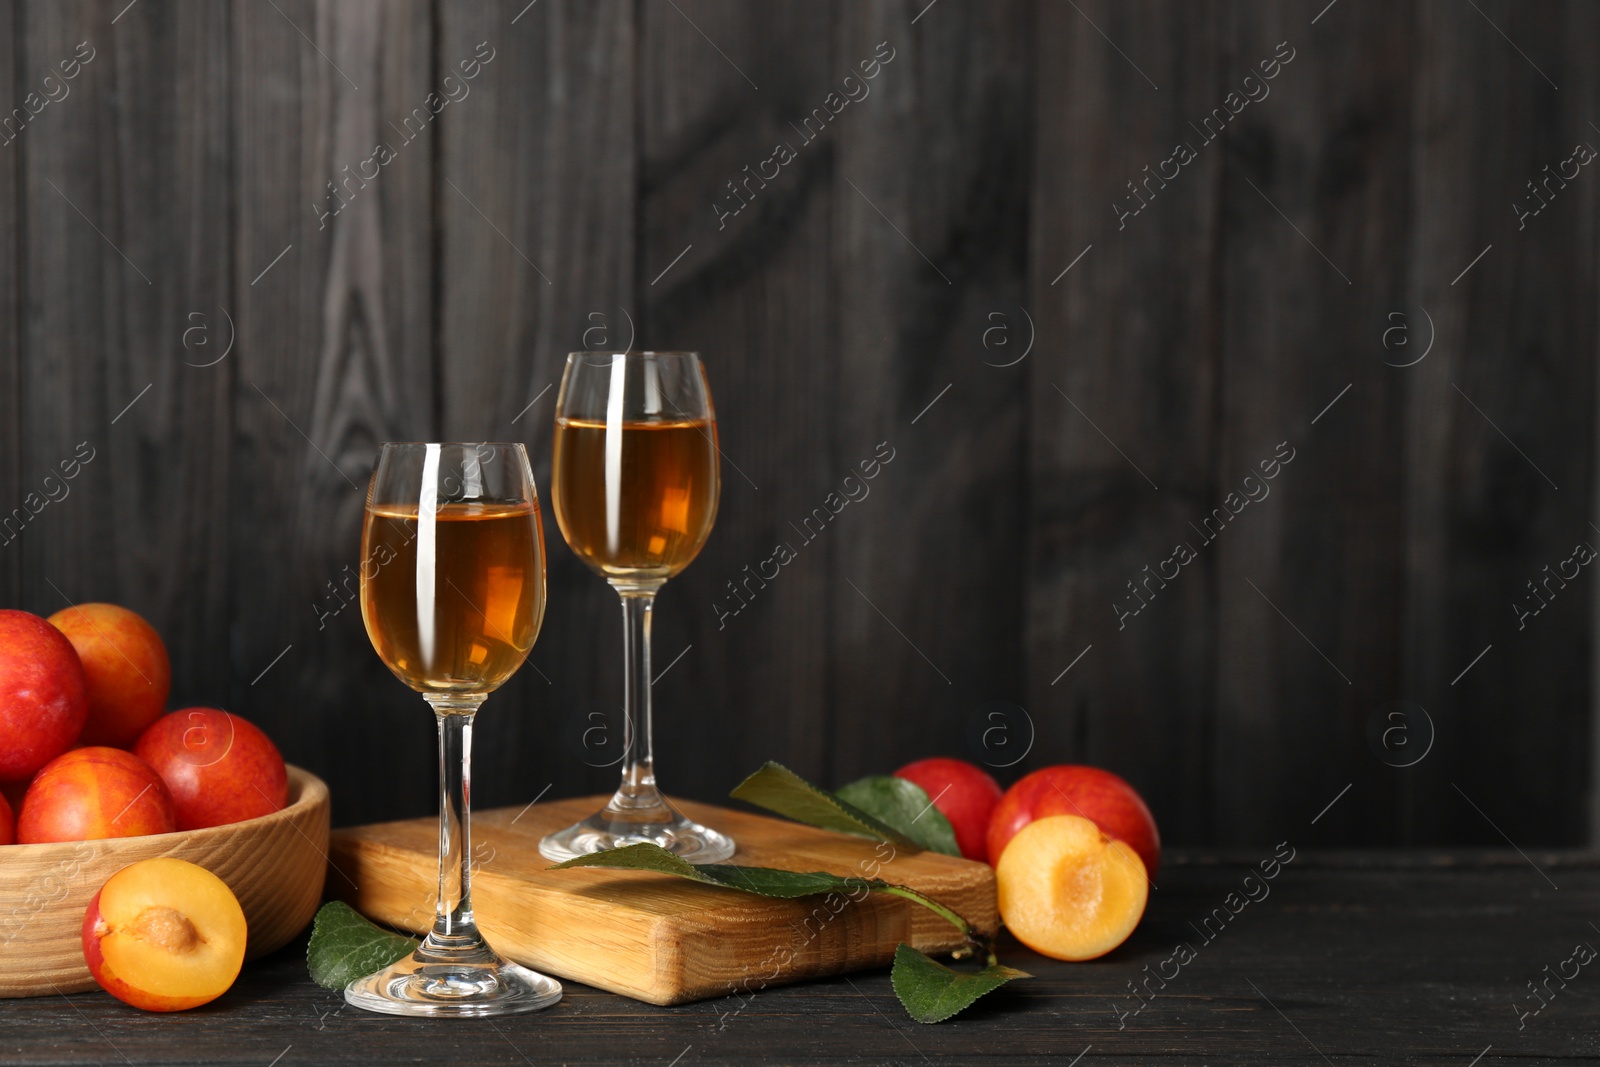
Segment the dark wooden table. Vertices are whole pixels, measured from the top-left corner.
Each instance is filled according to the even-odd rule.
[[[1299,853],[1266,888],[1244,879],[1271,850],[1256,856],[1171,855],[1143,923],[1130,942],[1106,959],[1086,964],[1058,964],[1007,942],[1001,959],[1035,973],[955,1020],[932,1027],[910,1021],[893,997],[885,970],[673,1008],[657,1008],[569,982],[564,1001],[546,1013],[487,1021],[429,1022],[364,1014],[308,980],[302,942],[248,966],[234,989],[212,1006],[173,1016],[146,1015],[99,993],[0,1002],[0,1064],[218,1064],[289,1067],[307,1064],[660,1064],[1035,1064],[1397,1064],[1600,1063],[1600,961],[1573,963],[1575,945],[1600,946],[1600,856],[1538,853]],[[1172,978],[1149,977],[1152,999],[1136,998],[1129,986],[1160,972]],[[1187,963],[1168,962],[1181,941],[1194,951]],[[1226,921],[1204,918],[1231,905],[1239,910]],[[1262,899],[1241,905],[1246,888]]]

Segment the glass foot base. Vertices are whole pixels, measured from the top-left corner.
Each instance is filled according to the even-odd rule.
[[[641,843],[653,843],[692,863],[719,863],[734,856],[737,845],[731,837],[693,821],[674,811],[669,811],[666,821],[642,821],[618,818],[608,811],[601,811],[586,819],[542,839],[539,848],[541,854],[548,859],[560,862],[607,849]]]
[[[563,989],[558,981],[509,961],[476,963],[423,961],[412,955],[384,970],[349,984],[344,991],[345,1002],[364,1010],[395,1015],[435,1017],[478,1017],[529,1012],[547,1008],[561,999]]]

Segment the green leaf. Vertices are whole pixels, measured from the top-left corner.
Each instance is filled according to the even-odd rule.
[[[890,884],[882,881],[840,876],[827,872],[794,872],[778,869],[729,865],[707,865],[700,868],[721,885],[760,895],[785,899],[835,892],[866,894],[869,890],[885,888]]]
[[[326,904],[317,912],[307,950],[307,961],[311,976],[319,985],[331,990],[341,990],[351,982],[377,972],[412,953],[419,945],[415,940],[376,926],[343,902],[334,901]]]
[[[917,842],[851,803],[813,785],[780,764],[769,761],[729,793],[732,797],[809,825],[892,843],[905,848],[921,848]]]
[[[881,880],[839,875],[828,872],[797,872],[772,868],[717,864],[694,865],[652,843],[637,843],[577,857],[549,868],[600,867],[649,871],[674,875],[702,883],[774,898],[788,899],[833,892],[852,895],[864,889],[901,897],[928,908],[943,917],[970,939],[974,931],[969,922],[942,904],[910,888]]]
[[[967,921],[947,907],[911,889],[883,881],[841,876],[826,872],[794,872],[770,868],[733,865],[693,865],[654,844],[642,843],[583,855],[550,868],[594,867],[648,871],[678,876],[705,884],[776,898],[789,899],[839,891],[851,896],[867,891],[902,897],[931,909],[961,930],[971,944],[984,950],[992,962],[993,956],[986,941],[980,941]],[[892,978],[895,992],[912,1017],[924,1023],[939,1022],[961,1011],[987,993],[1013,979],[1031,975],[993,963],[977,972],[955,971],[902,943],[897,950]]]
[[[654,871],[714,884],[713,880],[702,876],[701,869],[654,843],[639,843],[585,854],[552,866],[548,869],[565,869],[577,867],[605,867]]]
[[[928,793],[913,781],[893,776],[869,776],[848,784],[834,792],[837,798],[865,812],[914,841],[923,848],[953,856],[961,855],[952,826],[945,815],[937,809]]]
[[[556,865],[553,869],[580,867],[602,867],[650,871],[683,877],[705,884],[734,889],[774,898],[789,899],[838,891],[851,894],[873,889],[887,889],[891,884],[881,881],[835,875],[827,872],[795,872],[769,868],[719,864],[694,865],[652,843],[640,843],[581,856]]]
[[[973,935],[973,925],[937,901],[912,889],[877,878],[846,877],[822,870],[780,870],[776,867],[739,867],[733,864],[693,864],[648,841],[641,841],[636,845],[608,848],[553,865],[549,870],[564,870],[570,867],[615,867],[620,870],[652,870],[709,885],[792,901],[796,897],[828,893],[855,894],[863,888],[904,898],[938,914],[970,939]]]
[[[892,973],[892,984],[898,998],[911,1016],[921,1023],[938,1023],[960,1012],[988,993],[1017,978],[1032,977],[1028,973],[993,963],[978,971],[958,971],[939,963],[911,946],[902,943],[897,948]]]

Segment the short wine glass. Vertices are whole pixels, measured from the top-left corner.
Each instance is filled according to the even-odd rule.
[[[557,519],[569,547],[620,594],[624,625],[626,745],[621,785],[602,811],[541,840],[541,854],[559,861],[613,847],[645,842],[654,843],[692,862],[710,863],[728,859],[737,849],[731,837],[686,818],[668,803],[657,786],[653,762],[650,630],[655,593],[694,559],[710,534],[718,506],[720,481],[716,424],[707,377],[697,354],[690,352],[570,353],[557,402],[551,490]]]
[[[545,558],[539,506],[531,469],[523,444],[384,443],[377,458],[367,496],[362,539],[361,609],[369,637],[386,666],[433,707],[439,735],[440,821],[438,889],[433,927],[414,954],[345,988],[346,1002],[369,1011],[416,1016],[488,1016],[537,1010],[554,1004],[563,994],[557,981],[498,957],[477,930],[471,901],[470,760],[472,723],[480,704],[520,668],[540,631],[546,598]]]

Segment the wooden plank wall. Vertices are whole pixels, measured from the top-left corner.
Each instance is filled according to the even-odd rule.
[[[1527,586],[1595,540],[1596,180],[1590,173],[1529,189],[1600,132],[1590,56],[1600,14],[1577,2],[1214,2],[581,0],[235,0],[21,0],[0,23],[0,83],[17,107],[78,55],[77,75],[0,147],[0,519],[23,507],[22,533],[0,544],[0,602],[43,613],[86,599],[127,603],[156,622],[174,655],[174,705],[216,703],[251,717],[333,785],[340,823],[430,810],[432,724],[372,653],[351,596],[362,496],[374,446],[386,439],[524,439],[546,487],[555,386],[567,350],[614,345],[701,349],[710,367],[725,458],[720,521],[702,557],[662,595],[655,628],[658,761],[667,788],[711,800],[768,757],[832,784],[938,752],[989,763],[1003,782],[1051,762],[1097,762],[1133,780],[1174,843],[1262,844],[1315,828],[1319,843],[1572,844],[1592,837],[1596,588],[1586,572],[1533,595]],[[487,705],[479,733],[478,804],[605,789],[621,749],[618,612],[612,594],[567,553],[549,521],[551,608],[530,665]],[[86,442],[95,458],[35,516],[47,476]],[[781,543],[796,557],[752,595],[741,583]],[[800,525],[831,497],[850,500],[818,535]]]

